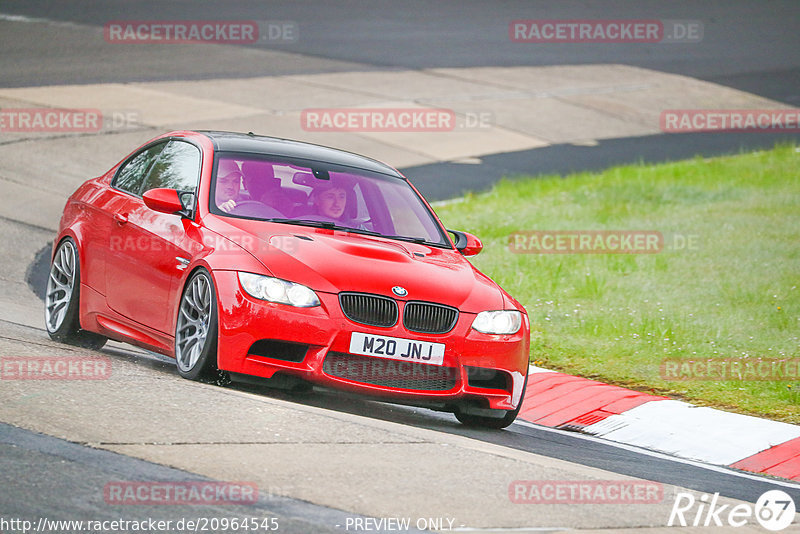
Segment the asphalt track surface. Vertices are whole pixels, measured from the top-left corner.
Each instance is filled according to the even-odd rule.
[[[328,60],[330,69],[350,69],[356,62],[363,69],[378,69],[619,63],[683,74],[728,85],[783,101],[799,103],[800,49],[796,36],[800,6],[791,0],[770,2],[767,9],[762,3],[737,0],[727,2],[657,1],[626,2],[434,1],[312,2],[241,0],[222,2],[203,0],[112,2],[89,1],[4,0],[1,12],[102,27],[111,20],[289,20],[299,24],[299,38],[296,42],[271,45],[272,49],[303,55],[305,59],[287,64],[214,64],[203,57],[181,58],[167,71],[158,58],[151,57],[146,47],[118,53],[128,56],[101,54],[103,44],[84,48],[85,43],[62,43],[56,51],[52,41],[24,42],[34,49],[21,49],[25,36],[15,36],[14,42],[8,42],[2,65],[17,67],[11,72],[4,68],[4,81],[11,86],[184,78],[184,72],[198,76],[254,76],[318,70],[319,66],[308,66],[311,57]],[[705,31],[700,44],[550,44],[531,47],[509,42],[507,25],[513,19],[645,19],[701,21]],[[35,53],[36,64],[24,61]]]
[[[502,432],[467,428],[457,423],[451,414],[442,414],[425,409],[384,403],[349,394],[317,388],[313,392],[296,394],[255,385],[234,383],[223,387],[268,398],[456,435],[517,450],[555,458],[637,478],[749,502],[753,502],[767,490],[780,488],[796,500],[800,499],[800,485],[788,483],[695,462],[679,460],[660,454],[622,446],[591,437],[543,427],[519,421]],[[83,446],[0,423],[0,483],[4,489],[0,499],[0,509],[6,516],[84,519],[115,519],[121,512],[100,499],[96,490],[110,480],[187,481],[209,480],[200,476],[106,451]],[[134,507],[137,514],[125,514],[125,519],[152,518],[172,520],[189,517],[277,517],[283,532],[332,532],[354,514],[263,492],[257,504],[238,507],[206,506]],[[172,359],[155,354],[128,354],[106,349],[106,353],[135,362],[153,381],[162,377],[180,380]],[[15,328],[20,339],[30,338],[36,329]],[[221,387],[207,383],[208,389]]]
[[[120,519],[123,514],[105,502],[96,489],[105,485],[111,480],[141,480],[185,483],[212,482],[207,478],[114,453],[90,448],[0,423],[0,477],[4,490],[0,498],[0,508],[3,516],[20,518],[41,517],[53,520],[78,520],[111,521]],[[170,521],[176,526],[180,520],[199,522],[209,518],[235,517],[240,519],[251,518],[260,523],[266,519],[269,526],[273,519],[280,531],[295,534],[306,534],[310,532],[336,532],[354,515],[300,501],[262,492],[256,502],[233,506],[228,505],[138,506],[133,510],[125,510],[124,519],[131,521]]]
[[[108,52],[108,47],[88,39],[37,39],[32,35],[0,36],[4,51],[0,61],[0,85],[8,87],[84,83],[216,78],[362,70],[424,69],[446,67],[575,65],[616,63],[681,74],[739,89],[795,107],[800,106],[800,4],[792,0],[770,2],[768,9],[757,1],[673,2],[501,2],[343,2],[183,1],[95,2],[5,0],[1,13],[101,27],[111,20],[263,20],[296,22],[300,32],[297,42],[252,46],[286,54],[267,62],[217,60],[198,54],[155,54],[148,44]],[[752,134],[707,133],[701,134],[673,134],[617,139],[589,147],[565,145],[495,155],[476,166],[436,164],[401,169],[432,200],[451,198],[469,190],[483,190],[505,175],[530,175],[597,170],[620,164],[677,160],[696,155],[713,156],[771,147],[777,142],[800,139],[799,134]],[[529,44],[509,42],[508,21],[534,18],[561,19],[651,19],[702,22],[703,37],[700,43],[612,44]]]
[[[122,49],[113,54],[86,39],[59,40],[57,24],[51,40],[23,33],[0,34],[0,87],[20,87],[86,83],[239,77],[303,73],[459,67],[620,63],[691,76],[747,91],[796,107],[800,106],[800,3],[771,1],[767,10],[760,2],[600,2],[596,3],[474,2],[228,2],[190,1],[162,2],[64,2],[4,0],[0,5],[0,13],[100,27],[109,20],[244,19],[297,21],[302,33],[297,43],[271,46],[278,53],[269,64],[213,60],[198,54],[155,54],[147,47]],[[502,432],[476,431],[459,426],[449,414],[387,404],[321,390],[299,397],[252,386],[232,385],[232,389],[249,394],[450,434],[623,474],[752,502],[767,489],[782,488],[800,502],[800,490],[765,479],[621,447],[588,437],[519,423]],[[114,518],[116,514],[91,489],[111,479],[204,480],[195,474],[0,424],[0,512],[5,516],[32,516]],[[503,175],[573,172],[638,161],[654,162],[768,147],[782,140],[797,140],[797,134],[685,134],[601,140],[596,146],[555,145],[535,150],[486,156],[478,165],[443,163],[402,169],[432,199],[452,198],[467,190],[485,188]],[[529,18],[570,19],[654,19],[701,20],[706,33],[701,44],[643,45],[547,45],[534,48],[507,41],[508,20]],[[282,532],[340,532],[345,512],[295,499],[268,495],[242,514],[280,517]],[[177,379],[174,363],[158,356],[112,352],[117,357],[135,362],[147,377]],[[137,509],[136,515],[166,518],[231,515],[231,508],[180,509]],[[29,347],[41,341],[45,330],[4,322],[3,335]],[[43,260],[41,255],[28,272],[33,289],[40,289]],[[459,176],[444,187],[440,176]]]

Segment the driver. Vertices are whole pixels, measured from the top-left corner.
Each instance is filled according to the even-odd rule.
[[[217,174],[215,193],[215,201],[218,208],[226,213],[232,210],[240,199],[240,191],[242,180],[242,175],[236,162],[232,160],[224,160],[220,162]]]

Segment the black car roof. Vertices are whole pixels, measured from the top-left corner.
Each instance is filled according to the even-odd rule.
[[[264,154],[321,161],[346,166],[364,169],[394,176],[403,177],[394,168],[379,161],[363,156],[334,148],[293,140],[258,135],[250,133],[247,134],[223,131],[197,130],[197,132],[208,137],[214,145],[215,150],[259,154]]]

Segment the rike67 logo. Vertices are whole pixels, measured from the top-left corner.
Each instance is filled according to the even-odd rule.
[[[796,508],[793,499],[786,493],[780,490],[770,490],[761,495],[754,505],[747,503],[741,503],[733,506],[729,504],[718,504],[719,492],[712,495],[704,494],[697,498],[690,493],[682,492],[677,494],[668,521],[668,526],[719,526],[742,527],[754,519],[764,528],[771,531],[779,531],[788,527],[794,520],[796,513]]]

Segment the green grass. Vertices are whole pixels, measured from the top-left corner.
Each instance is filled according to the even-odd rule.
[[[521,302],[531,318],[531,361],[541,366],[702,404],[800,424],[800,381],[670,381],[662,379],[659,366],[664,359],[749,358],[800,358],[800,148],[780,145],[773,150],[711,159],[700,158],[669,164],[624,166],[597,173],[505,179],[491,190],[438,206],[436,210],[447,227],[472,232],[482,239],[485,249],[471,261]],[[655,230],[664,233],[666,248],[658,254],[519,254],[509,251],[509,234],[527,230]],[[697,236],[694,250],[675,250],[674,236]]]

